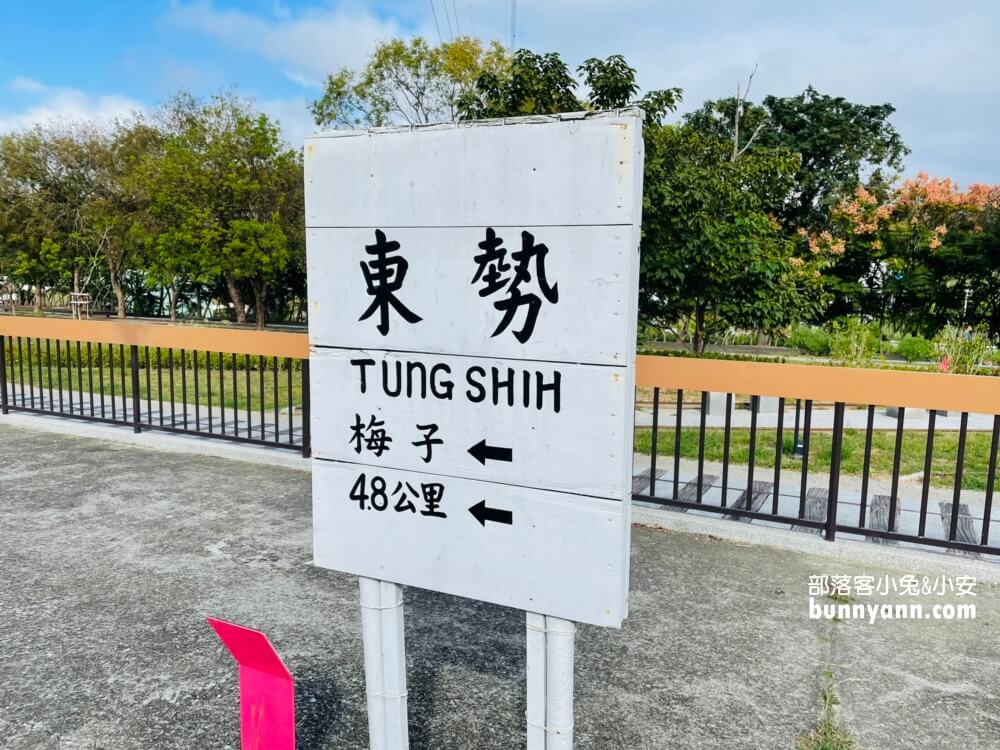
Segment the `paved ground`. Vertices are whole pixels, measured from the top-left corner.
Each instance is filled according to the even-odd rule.
[[[311,567],[308,474],[291,469],[149,450],[13,427],[0,423],[0,677],[0,748],[32,748],[237,748],[236,669],[203,620],[211,614],[267,630],[298,680],[299,747],[305,749],[366,747],[366,725],[356,582],[352,578]],[[980,584],[975,622],[831,622],[808,619],[808,578],[812,574],[897,575],[907,571],[934,575],[938,558],[925,556],[907,570],[724,541],[716,537],[637,527],[633,537],[633,613],[622,632],[581,626],[578,645],[577,744],[579,748],[792,748],[793,739],[817,723],[828,682],[840,699],[839,718],[865,749],[996,749],[1000,742],[1000,589]],[[406,606],[412,748],[507,748],[523,746],[523,615],[517,611],[408,589]]]

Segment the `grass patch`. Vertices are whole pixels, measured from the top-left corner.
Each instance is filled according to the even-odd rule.
[[[992,436],[988,433],[968,432],[962,487],[969,490],[985,490],[989,465],[989,454]],[[958,432],[935,432],[935,441],[931,467],[931,485],[939,487],[954,486],[957,456]],[[873,431],[871,463],[871,476],[888,479],[892,473],[896,431]],[[926,447],[926,431],[907,431],[903,435],[900,468],[901,475],[923,472]],[[864,464],[865,430],[847,429],[844,433],[841,463],[842,474],[862,476]],[[829,472],[831,458],[832,433],[813,431],[810,436],[809,471]],[[773,467],[776,455],[776,429],[758,429],[754,460],[757,467]],[[735,429],[731,430],[730,464],[748,465],[750,457],[749,429]],[[724,450],[724,429],[711,427],[705,433],[705,460],[715,462],[722,462]],[[699,432],[697,428],[681,428],[680,454],[682,458],[697,459],[699,450]],[[657,455],[674,456],[674,427],[664,427],[657,430]],[[792,431],[786,428],[783,434],[782,467],[796,470],[801,462],[792,455]],[[635,434],[635,451],[647,455],[651,452],[652,428],[637,428]]]
[[[796,750],[860,750],[851,736],[831,719],[824,718],[810,734],[796,739]]]
[[[197,398],[194,368],[162,367],[158,374],[154,361],[150,369],[148,387],[144,365],[140,365],[139,390],[143,411],[146,407],[147,394],[155,409],[162,393],[165,412],[169,413],[168,405],[172,395],[175,403],[182,403],[208,405],[208,390],[210,377],[213,409],[220,406],[220,393],[225,395],[221,402],[228,408],[247,409],[247,370],[236,370],[236,390],[234,394],[233,369],[207,370],[203,367],[198,370]],[[103,369],[82,367],[79,373],[76,367],[48,368],[43,365],[40,373],[36,362],[30,376],[37,393],[38,387],[58,389],[61,381],[63,391],[73,391],[75,405],[82,389],[89,414],[89,393],[99,394],[103,384],[106,403],[110,398],[113,378],[116,403],[120,406],[122,398],[122,370],[116,361],[113,377],[106,361]],[[251,403],[254,412],[260,410],[261,378],[263,374],[264,410],[272,415],[276,403],[279,409],[288,409],[290,399],[293,406],[298,407],[302,405],[302,380],[300,371],[292,371],[291,391],[289,390],[288,371],[265,368],[263,372],[256,369],[249,370]],[[126,363],[125,372],[126,400],[130,399],[132,393],[130,369]],[[30,396],[29,377],[26,362],[23,372],[24,393]],[[21,374],[15,364],[13,375],[20,390]],[[69,406],[68,394],[64,394],[63,403],[67,411]],[[100,400],[95,398],[95,406],[99,412]],[[11,378],[11,368],[6,375]]]
[[[830,671],[823,674],[826,681],[822,694],[824,706],[822,718],[815,728],[808,734],[796,738],[795,745],[796,750],[861,750],[848,732],[837,723],[835,716],[835,707],[839,702],[835,694],[833,683],[833,675]]]

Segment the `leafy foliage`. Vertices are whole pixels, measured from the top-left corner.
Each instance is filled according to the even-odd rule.
[[[812,312],[822,299],[819,282],[822,257],[797,258],[794,245],[767,210],[776,194],[784,190],[798,164],[795,155],[780,149],[754,151],[733,162],[729,145],[690,126],[667,126],[647,131],[640,312],[650,320],[692,319],[694,323],[693,349],[701,353],[713,327],[729,326],[776,331]]]
[[[766,96],[761,105],[738,101],[733,97],[707,102],[699,109],[685,116],[685,123],[728,142],[733,142],[736,110],[740,108],[739,148],[785,148],[800,155],[800,162],[787,194],[783,196],[779,214],[784,226],[791,231],[801,227],[814,230],[827,225],[830,210],[867,178],[876,184],[884,182],[889,173],[900,169],[908,150],[889,119],[895,110],[890,104],[864,105],[820,93],[810,86],[801,94],[791,97]]]
[[[678,87],[651,91],[639,99],[634,99],[639,90],[636,80],[636,72],[621,55],[612,55],[606,59],[588,58],[578,68],[588,92],[587,98],[581,101],[576,95],[577,83],[566,64],[557,53],[538,54],[522,48],[515,52],[509,68],[484,73],[477,79],[475,89],[467,92],[460,100],[459,109],[462,119],[474,119],[521,116],[590,110],[604,110],[636,105],[643,107],[651,121],[657,122],[680,103],[682,92]]]
[[[825,222],[831,208],[858,185],[866,171],[874,171],[876,183],[886,176],[886,171],[900,170],[904,156],[910,152],[889,120],[895,109],[891,104],[867,105],[853,103],[843,98],[821,94],[810,86],[802,94],[792,97],[766,96],[763,101],[771,126],[763,130],[761,146],[779,146],[791,149],[802,156],[796,176],[794,199],[789,202],[782,213],[783,222],[790,227],[814,227]]]
[[[835,299],[828,315],[861,314],[879,320],[890,319],[906,329],[931,336],[947,324],[983,324],[996,336],[1000,331],[1000,269],[997,265],[1000,234],[1000,188],[976,184],[963,191],[948,179],[934,179],[922,173],[892,189],[870,189],[859,186],[851,197],[836,204],[831,215],[831,231],[808,235],[808,242],[833,244],[839,248],[839,256],[826,282]]]
[[[879,333],[855,318],[848,318],[834,323],[829,345],[831,357],[841,365],[853,367],[862,367],[879,351]]]
[[[522,49],[514,53],[510,67],[506,70],[486,72],[477,79],[475,91],[467,93],[459,102],[459,113],[465,119],[475,119],[540,114],[551,114],[578,110],[582,108],[574,92],[577,84],[557,53],[537,54],[528,50]]]
[[[934,361],[937,356],[937,350],[935,344],[931,341],[919,336],[906,336],[899,343],[896,348],[896,353],[905,359],[909,362]]]
[[[238,321],[246,319],[238,286],[245,281],[253,292],[258,328],[265,324],[268,283],[288,264],[290,257],[289,235],[301,233],[301,205],[293,201],[300,195],[294,186],[302,181],[300,155],[282,144],[277,125],[264,115],[253,112],[248,102],[231,95],[219,95],[204,103],[184,96],[171,102],[161,116],[171,127],[162,152],[145,170],[152,199],[152,223],[147,230],[148,258],[152,282],[168,285],[173,300],[184,278],[224,278]]]
[[[659,331],[671,330],[700,354],[709,340],[737,327],[756,337],[785,335],[792,346],[821,355],[833,346],[847,360],[881,349],[885,324],[906,333],[899,352],[916,358],[943,326],[954,326],[939,341],[963,368],[966,327],[1000,337],[1000,187],[978,184],[961,189],[947,178],[892,179],[908,151],[892,124],[893,106],[859,104],[809,88],[796,96],[747,101],[747,93],[707,102],[676,125],[663,122],[682,100],[680,88],[639,91],[636,71],[622,55],[585,59],[574,72],[558,54],[508,49],[465,36],[435,46],[417,37],[380,42],[362,68],[333,71],[311,109],[318,125],[361,127],[642,107],[646,112],[641,304],[644,325]],[[88,124],[38,127],[0,136],[0,283],[33,289],[38,311],[51,290],[95,290],[116,302],[118,312],[208,315],[217,300],[228,298],[237,321],[248,319],[244,298],[253,298],[252,317],[261,326],[268,316],[304,317],[305,273],[303,184],[300,154],[281,143],[277,123],[256,111],[250,102],[225,93],[205,101],[180,93],[151,118],[131,117],[107,127]],[[858,326],[837,323],[832,335],[804,324],[828,324],[853,316]]]
[[[65,278],[74,264],[77,234],[90,187],[86,172],[84,152],[70,132],[37,126],[29,131],[4,135],[0,140],[0,231],[6,274],[36,288],[35,311],[41,312],[43,290]]]
[[[786,345],[807,354],[815,356],[826,356],[830,354],[830,333],[819,327],[801,325],[794,329],[786,339]]]
[[[394,39],[378,44],[363,69],[358,71],[342,68],[327,76],[323,94],[310,108],[317,125],[355,128],[384,126],[394,124],[418,125],[457,119],[459,102],[469,95],[480,77],[500,75],[510,67],[510,59],[506,51],[496,42],[485,47],[479,40],[469,37],[458,37],[435,47],[419,36],[408,41]]]
[[[987,367],[993,363],[995,352],[986,332],[981,329],[968,328],[963,330],[955,326],[945,326],[936,339],[937,347],[942,356],[942,371],[963,374],[979,374],[984,372]]]

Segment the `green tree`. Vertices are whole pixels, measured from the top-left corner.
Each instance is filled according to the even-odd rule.
[[[749,151],[734,159],[730,143],[689,125],[660,127],[647,131],[640,297],[640,313],[650,321],[682,321],[684,332],[691,328],[691,349],[700,354],[714,331],[736,325],[771,332],[783,328],[820,303],[819,275],[822,262],[819,257],[799,258],[791,241],[768,209],[794,178],[799,158],[785,149],[760,149]]]
[[[497,70],[486,71],[477,78],[474,90],[466,91],[459,101],[458,108],[462,119],[476,119],[519,116],[577,111],[584,107],[574,93],[577,85],[568,68],[557,53],[538,54],[526,49],[519,49],[514,53],[510,66]]]
[[[64,283],[79,262],[78,243],[81,212],[89,194],[89,183],[78,143],[69,131],[37,126],[29,130],[7,134],[0,139],[0,236],[10,277],[34,287],[34,311],[41,315],[47,289]]]
[[[577,84],[567,65],[557,53],[540,54],[524,49],[516,50],[510,65],[499,70],[485,72],[477,79],[475,89],[467,92],[458,103],[462,119],[474,119],[549,114],[586,110],[609,110],[634,105],[644,107],[650,124],[657,123],[681,101],[682,92],[678,87],[649,92],[640,99],[634,99],[639,89],[636,80],[636,72],[621,55],[613,55],[605,59],[589,58],[578,67],[589,95],[581,101],[575,93]]]
[[[150,203],[147,183],[143,178],[143,170],[150,154],[158,154],[163,134],[154,126],[138,117],[130,121],[116,123],[110,131],[91,133],[84,144],[92,156],[94,189],[84,208],[81,235],[89,245],[97,249],[104,261],[115,298],[118,318],[126,318],[127,302],[123,286],[123,274],[141,264],[139,255],[146,243],[147,214]]]
[[[408,41],[395,39],[379,44],[361,71],[343,68],[327,76],[323,95],[310,106],[316,125],[351,128],[377,127],[395,124],[419,125],[458,119],[458,102],[473,88],[480,75],[501,71],[509,66],[509,56],[497,42],[486,45],[472,37],[460,37],[433,47],[419,36]]]
[[[895,110],[891,104],[865,105],[820,93],[810,86],[801,94],[791,97],[765,96],[761,106],[748,101],[745,94],[707,102],[699,109],[685,116],[685,122],[703,132],[734,144],[734,149],[783,148],[800,155],[800,162],[779,213],[779,217],[790,232],[802,227],[812,230],[828,228],[830,210],[840,201],[849,197],[864,180],[876,184],[885,182],[891,174],[901,169],[903,157],[909,152],[890,120]]]
[[[838,204],[831,215],[837,243],[845,249],[827,283],[836,295],[831,313],[864,315],[881,321],[890,317],[897,327],[931,337],[946,324],[960,326],[984,323],[990,326],[997,314],[997,211],[1000,206],[1000,187],[974,184],[964,191],[948,178],[934,178],[922,173],[889,190],[870,190],[859,186],[851,198]]]
[[[203,102],[181,94],[166,106],[160,116],[169,132],[161,160],[148,171],[153,182],[151,212],[157,221],[147,239],[153,276],[171,287],[172,308],[176,309],[176,288],[186,278],[223,278],[238,323],[247,322],[241,284],[249,287],[254,298],[255,322],[260,329],[266,324],[268,288],[273,278],[286,267],[290,256],[287,230],[299,231],[301,208],[295,200],[302,195],[294,186],[303,180],[300,154],[281,143],[278,125],[253,109],[251,102],[227,93]]]
[[[997,197],[995,202],[985,210],[978,228],[965,236],[963,243],[965,275],[968,280],[967,304],[964,317],[969,324],[986,326],[994,340],[1000,339],[1000,188],[995,188]]]
[[[910,152],[889,119],[896,109],[890,104],[868,105],[852,103],[844,98],[821,94],[810,86],[802,94],[792,97],[765,96],[763,103],[769,114],[770,126],[762,131],[761,146],[783,147],[801,155],[801,160],[795,178],[795,192],[781,214],[787,227],[811,227],[823,224],[832,207],[861,184],[866,172],[873,173],[867,180],[876,183],[886,180],[902,167],[902,160]]]

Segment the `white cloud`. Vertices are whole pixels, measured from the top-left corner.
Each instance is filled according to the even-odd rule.
[[[12,79],[8,82],[7,88],[15,92],[34,93],[44,91],[44,85],[34,79],[19,76]]]
[[[8,82],[7,88],[26,94],[30,100],[22,109],[0,109],[0,133],[31,127],[36,124],[65,123],[86,120],[109,123],[118,118],[124,118],[145,108],[137,101],[122,95],[92,95],[77,89],[51,86],[26,78],[15,78]]]
[[[255,101],[256,106],[267,115],[280,123],[282,136],[289,145],[295,148],[302,148],[305,137],[317,129],[308,108],[310,103],[304,98],[292,98],[290,99],[265,99]]]
[[[391,20],[381,20],[366,10],[347,8],[314,8],[294,15],[280,3],[276,3],[273,17],[266,17],[235,10],[216,9],[210,2],[173,4],[164,18],[171,24],[215,38],[230,48],[251,52],[280,67],[289,79],[301,85],[313,85],[328,73],[344,65],[355,67],[361,65],[377,40],[388,39],[403,34],[399,24]]]
[[[993,124],[1000,118],[1000,45],[995,44],[995,30],[1000,22],[1000,5],[984,0],[945,7],[935,0],[911,0],[902,14],[897,4],[854,0],[822,5],[778,0],[767,6],[730,0],[696,4],[665,3],[660,0],[621,0],[613,4],[594,0],[534,0],[517,5],[517,43],[540,52],[558,51],[572,67],[588,57],[622,53],[637,70],[643,87],[681,86],[686,93],[682,112],[698,107],[704,100],[731,95],[755,64],[759,64],[752,98],[758,102],[764,94],[795,95],[811,84],[824,93],[866,103],[891,102],[898,110],[892,121],[914,153],[907,160],[909,170],[932,169],[966,182],[973,180],[1000,182],[1000,156],[994,148]],[[359,67],[378,40],[415,33],[437,40],[431,5],[390,0],[383,18],[356,1],[320,3],[304,10],[290,10],[279,0],[260,14],[218,8],[208,0],[177,0],[167,13],[167,20],[180,28],[209,36],[230,49],[243,51],[268,62],[303,89],[315,89],[326,74],[343,65]],[[436,2],[441,33],[447,39],[449,19],[464,31],[507,42],[510,32],[510,4],[479,0],[451,4]],[[294,141],[309,122],[307,111],[290,99],[271,102]]]
[[[911,0],[902,14],[896,4],[848,0],[826,5],[780,2],[767,5],[723,1],[693,5],[632,3],[627,13],[614,4],[573,15],[573,24],[565,23],[568,0],[539,0],[518,5],[518,41],[537,51],[558,50],[571,66],[588,57],[622,53],[638,71],[639,82],[647,89],[678,85],[684,89],[682,112],[697,108],[704,100],[730,96],[756,63],[760,64],[751,98],[758,102],[764,95],[793,96],[813,84],[820,92],[870,104],[889,102],[898,109],[892,120],[913,153],[907,160],[907,170],[933,169],[966,183],[973,180],[1000,182],[1000,156],[994,148],[993,124],[1000,118],[1000,53],[995,31],[1000,21],[1000,5],[982,0],[945,7],[931,0]]]

